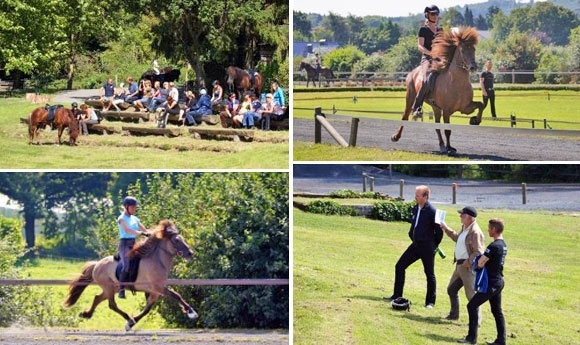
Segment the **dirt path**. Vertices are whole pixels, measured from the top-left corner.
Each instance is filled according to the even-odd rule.
[[[458,159],[505,161],[571,161],[580,159],[580,132],[567,131],[535,130],[528,128],[505,128],[478,126],[456,126],[452,128],[451,145],[457,149],[457,155]],[[369,118],[361,118],[358,128],[357,147],[373,147],[388,151],[405,151],[421,153],[439,154],[439,150],[436,133],[432,125],[425,123],[408,123],[399,142],[393,143],[390,139],[399,126],[398,122]],[[293,119],[293,141],[314,142],[314,120]],[[327,115],[328,120],[348,143],[350,135],[351,117]],[[334,139],[323,128],[322,133],[322,142],[338,145]]]
[[[9,328],[0,330],[0,344],[21,345],[48,345],[87,344],[109,345],[153,343],[157,345],[186,344],[212,345],[235,344],[253,345],[278,344],[289,344],[288,330],[266,330],[262,331],[250,330],[149,330],[125,332],[121,331],[98,331],[47,329],[31,329]]]

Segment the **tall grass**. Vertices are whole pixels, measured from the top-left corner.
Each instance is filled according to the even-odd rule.
[[[460,291],[461,315],[459,322],[442,319],[450,311],[446,287],[453,270],[452,262],[454,243],[446,236],[440,246],[448,255],[445,260],[436,257],[437,303],[433,310],[423,308],[426,284],[420,261],[408,267],[404,295],[414,303],[410,312],[395,311],[381,298],[392,294],[395,263],[408,245],[408,223],[387,223],[356,217],[313,215],[294,209],[294,296],[294,344],[446,344],[453,343],[467,334],[466,298]],[[532,345],[557,344],[579,344],[580,316],[578,312],[577,287],[580,283],[580,268],[577,264],[577,249],[580,236],[577,231],[578,214],[494,210],[480,210],[479,223],[485,230],[489,218],[500,217],[506,221],[505,239],[508,245],[508,254],[504,271],[506,284],[503,296],[503,306],[507,324],[508,343]],[[480,329],[479,343],[495,339],[495,325],[488,304],[483,304],[483,323]],[[441,207],[449,212],[447,223],[454,228],[459,228],[459,220],[450,216],[455,213],[455,208]],[[486,244],[491,241],[486,233]]]

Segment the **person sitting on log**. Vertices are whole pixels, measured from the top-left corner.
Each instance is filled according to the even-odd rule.
[[[198,99],[196,104],[192,108],[188,108],[185,112],[186,121],[186,125],[191,126],[191,125],[196,126],[200,123],[203,116],[206,115],[212,115],[211,99],[207,93],[207,89],[203,88],[199,92],[200,96]]]

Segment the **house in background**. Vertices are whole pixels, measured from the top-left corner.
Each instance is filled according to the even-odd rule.
[[[321,40],[317,42],[293,42],[293,56],[296,57],[301,56],[305,59],[314,61],[314,54],[318,53],[322,56],[326,55],[329,52],[340,47],[339,43],[333,42],[328,42],[325,40]]]

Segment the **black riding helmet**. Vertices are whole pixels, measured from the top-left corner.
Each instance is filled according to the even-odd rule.
[[[131,206],[137,206],[137,200],[136,198],[131,196],[128,196],[124,198],[123,205],[124,207]]]
[[[439,16],[440,12],[439,8],[435,5],[432,5],[430,6],[425,7],[424,14],[425,14],[425,18],[428,18],[428,15],[431,13],[437,13]]]
[[[71,105],[72,108],[77,108],[78,107],[78,103],[77,102],[73,102]]]

